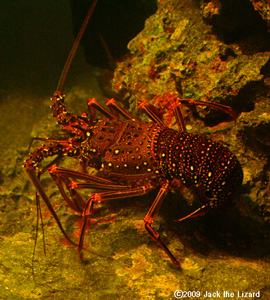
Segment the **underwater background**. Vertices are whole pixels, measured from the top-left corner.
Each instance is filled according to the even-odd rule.
[[[61,137],[61,128],[51,114],[50,102],[76,34],[91,1],[0,1],[1,42],[0,101],[0,299],[175,299],[174,292],[178,291],[221,292],[220,299],[225,299],[223,292],[233,293],[232,299],[237,299],[237,292],[260,292],[261,299],[270,299],[269,255],[270,251],[269,221],[270,217],[270,76],[270,5],[268,0],[261,1],[203,0],[116,1],[100,0],[71,68],[64,90],[68,110],[80,114],[87,111],[87,99],[95,97],[104,105],[107,97],[114,97],[136,117],[148,120],[138,109],[138,100],[144,99],[164,111],[164,120],[172,128],[177,128],[170,111],[163,110],[169,106],[164,95],[175,93],[192,98],[231,106],[239,116],[236,124],[223,112],[201,108],[184,110],[189,132],[208,135],[214,140],[223,142],[238,157],[244,172],[243,187],[235,206],[227,207],[200,217],[178,223],[173,221],[198,208],[198,203],[189,189],[168,194],[153,225],[180,262],[181,268],[174,266],[145,230],[143,220],[156,195],[157,190],[143,197],[111,201],[99,206],[84,240],[90,250],[84,252],[85,264],[80,261],[75,247],[68,245],[45,205],[41,202],[46,254],[40,220],[37,240],[36,238],[37,218],[35,192],[23,168],[32,137]],[[68,234],[76,241],[79,234],[80,218],[66,206],[50,176],[46,172],[42,177],[42,183]],[[62,166],[77,169],[79,163],[71,159],[64,159]],[[35,141],[30,151],[40,146],[43,142]]]

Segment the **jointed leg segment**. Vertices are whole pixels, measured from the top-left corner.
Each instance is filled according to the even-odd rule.
[[[158,195],[156,196],[155,200],[144,219],[145,227],[147,231],[155,242],[157,242],[162,248],[171,260],[175,265],[179,265],[179,263],[175,258],[167,247],[161,239],[159,233],[152,228],[151,225],[154,220],[154,218],[160,208],[162,203],[168,192],[170,188],[170,186],[168,182],[164,184],[163,184],[159,191]]]
[[[77,246],[77,250],[81,259],[83,259],[81,252],[83,248],[83,244],[86,228],[93,211],[94,203],[110,200],[127,198],[137,196],[141,196],[151,191],[154,187],[150,185],[145,185],[132,188],[131,187],[117,184],[112,181],[95,176],[74,171],[54,166],[49,169],[51,177],[56,183],[63,197],[69,206],[82,215],[83,219],[83,224]],[[101,192],[94,193],[86,202],[77,191],[78,189],[90,189],[101,190]],[[153,211],[150,215],[150,219],[154,217],[161,204],[162,203],[158,200],[154,206],[149,210]],[[153,231],[151,227],[152,219],[146,225],[147,230],[153,238]],[[167,253],[171,253],[158,237],[157,241]],[[86,182],[80,182],[72,181],[71,178],[74,179],[84,180]],[[64,185],[69,192],[70,198],[65,192]]]
[[[180,131],[186,132],[186,128],[184,119],[182,111],[182,105],[193,106],[209,107],[220,110],[224,111],[226,113],[230,114],[232,118],[233,118],[235,122],[237,118],[237,115],[234,110],[230,107],[225,105],[219,104],[214,103],[205,101],[201,101],[193,99],[184,99],[178,98],[176,94],[175,96],[172,97],[174,101],[173,105],[172,103],[172,108]],[[157,108],[150,104],[145,101],[142,101],[139,105],[140,108],[143,109],[150,119],[155,122],[161,125],[162,126],[166,127],[166,126],[157,112]]]
[[[88,222],[92,215],[94,204],[96,203],[110,200],[127,198],[137,196],[141,196],[151,191],[154,187],[149,185],[145,185],[132,188],[128,186],[119,185],[112,181],[95,176],[66,169],[55,166],[53,166],[48,169],[52,178],[56,183],[64,199],[70,207],[82,215],[83,219],[83,223],[77,245],[77,250],[81,259],[83,260],[81,251],[83,248],[84,238]],[[152,222],[169,190],[170,187],[169,182],[165,182],[160,189],[158,194],[155,200],[144,219],[145,227],[148,232],[154,241],[158,243],[166,253],[174,264],[179,265],[178,261],[174,257],[167,247],[161,239],[159,233],[151,227]],[[91,196],[86,202],[77,191],[80,189],[86,189],[92,189],[99,190],[102,192],[97,192],[91,195]],[[57,216],[52,208],[50,209],[59,226],[62,232],[67,236]],[[40,194],[42,198],[47,200],[45,204],[50,205],[50,203],[42,187],[42,190]],[[74,181],[75,178],[79,180],[83,180],[85,182],[78,182]],[[67,195],[66,188],[69,192],[70,196]]]

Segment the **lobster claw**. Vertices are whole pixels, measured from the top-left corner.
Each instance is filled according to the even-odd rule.
[[[186,216],[182,218],[175,220],[176,221],[182,221],[186,219],[194,217],[201,216],[207,213],[211,208],[209,204],[206,204],[202,206],[193,212]]]

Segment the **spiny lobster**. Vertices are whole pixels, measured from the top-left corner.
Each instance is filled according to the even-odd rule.
[[[65,98],[62,93],[63,86],[67,73],[63,71],[57,90],[52,99],[52,107],[53,115],[69,134],[68,138],[62,140],[44,139],[48,143],[31,152],[25,164],[27,173],[41,198],[43,199],[65,237],[74,244],[67,235],[40,181],[40,175],[47,170],[58,187],[63,198],[70,207],[82,216],[83,224],[77,244],[77,249],[81,258],[86,227],[91,217],[95,203],[110,200],[144,195],[156,188],[160,187],[157,195],[144,220],[145,227],[152,239],[160,245],[174,264],[179,265],[176,259],[161,239],[159,233],[151,227],[153,221],[164,199],[175,181],[179,181],[184,185],[195,188],[199,198],[203,205],[192,213],[180,220],[205,214],[209,209],[222,207],[232,201],[235,195],[235,191],[242,185],[243,174],[241,166],[237,159],[229,150],[219,143],[211,140],[205,136],[187,133],[182,111],[181,105],[205,106],[226,111],[236,120],[236,114],[230,107],[223,105],[189,99],[181,99],[174,95],[172,108],[180,131],[168,128],[159,116],[155,107],[143,101],[139,105],[150,118],[152,122],[139,121],[120,107],[113,98],[107,101],[110,112],[100,105],[95,99],[88,99],[88,106],[89,114],[75,115],[67,111],[64,102]],[[80,172],[60,167],[56,165],[65,155],[78,159],[86,166],[92,167],[98,170],[102,177],[91,175],[85,172]],[[97,191],[85,200],[79,193],[79,189],[93,189]],[[39,165],[45,158],[57,156],[46,168],[38,171]],[[70,57],[74,56],[80,38],[76,39]],[[102,119],[96,119],[95,114],[96,110],[100,111],[106,118]],[[90,18],[97,0],[94,2],[86,18]],[[79,34],[82,35],[88,21],[86,19]],[[72,58],[67,62],[65,67],[69,68]]]

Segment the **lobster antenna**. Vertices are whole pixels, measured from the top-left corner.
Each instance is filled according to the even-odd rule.
[[[71,64],[73,60],[78,47],[85,30],[92,15],[98,0],[94,0],[92,4],[79,31],[71,49],[68,57],[65,64],[63,69],[59,80],[58,83],[56,91],[61,93],[62,94],[64,86],[68,73],[70,69]]]

